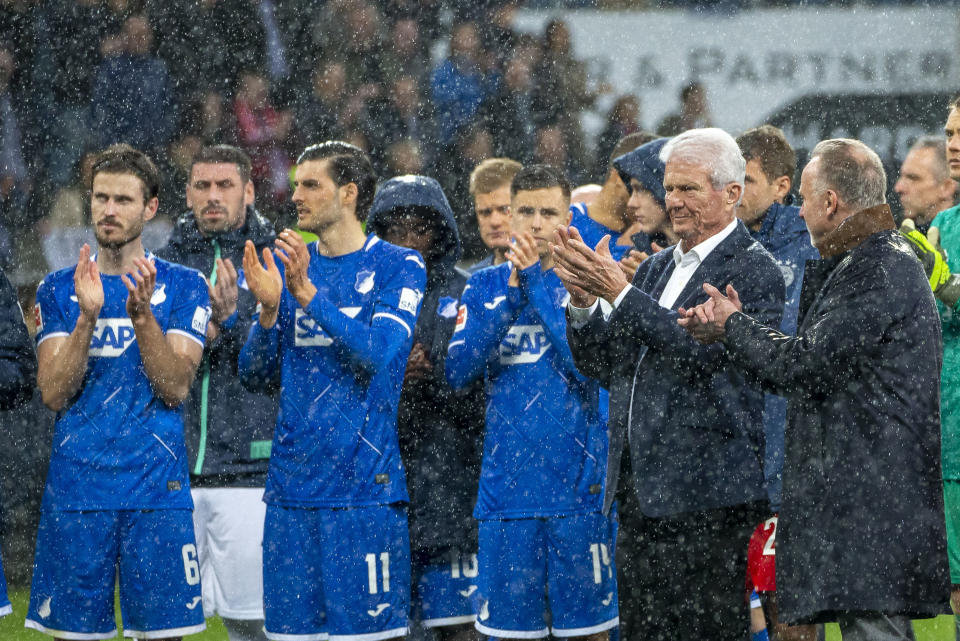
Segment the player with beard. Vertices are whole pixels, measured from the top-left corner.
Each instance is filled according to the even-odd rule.
[[[39,286],[35,311],[39,387],[44,403],[58,414],[38,536],[27,626],[61,639],[102,639],[115,637],[114,585],[117,581],[125,635],[141,638],[172,639],[204,630],[200,578],[193,528],[181,409],[201,359],[210,310],[206,283],[196,271],[155,258],[144,250],[140,237],[145,223],[157,213],[158,172],[148,157],[126,145],[115,145],[100,155],[93,167],[91,210],[99,251],[92,255],[88,244],[81,249],[76,266],[49,274]]]
[[[250,178],[251,160],[241,149],[226,145],[202,148],[193,159],[186,189],[187,212],[180,217],[168,245],[157,256],[207,273],[212,310],[207,350],[185,408],[195,527],[204,595],[203,600],[205,616],[221,615],[231,641],[264,640],[262,593],[262,534],[265,509],[262,499],[277,408],[275,389],[263,393],[246,391],[236,375],[237,358],[249,331],[256,302],[236,271],[242,261],[244,242],[249,238],[259,250],[272,244],[276,236],[270,223],[253,208],[254,186]]]
[[[309,247],[293,229],[280,232],[274,253],[264,249],[262,266],[253,243],[247,240],[243,264],[246,281],[260,304],[260,312],[240,356],[239,374],[248,386],[259,387],[280,378],[281,396],[264,499],[267,505],[264,539],[264,596],[266,637],[280,641],[373,641],[407,635],[410,588],[410,555],[405,504],[408,498],[397,433],[397,408],[426,277],[423,259],[413,250],[397,247],[364,232],[363,223],[374,197],[376,178],[367,155],[351,144],[331,141],[306,148],[297,161],[293,197],[300,229],[319,236]]]

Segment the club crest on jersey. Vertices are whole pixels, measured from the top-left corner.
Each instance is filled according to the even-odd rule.
[[[537,362],[551,346],[546,334],[541,325],[513,325],[499,346],[500,364],[524,364]]]
[[[317,322],[302,309],[297,308],[295,314],[295,346],[300,347],[325,347],[331,345],[333,340],[322,328]],[[351,318],[356,318],[362,307],[344,307],[339,310]]]
[[[373,271],[362,270],[358,273],[356,278],[355,289],[358,293],[363,294],[369,293],[374,287],[375,272]]]
[[[452,319],[458,316],[458,303],[457,299],[449,297],[441,297],[438,301],[437,314],[443,318],[448,319]]]
[[[89,351],[89,356],[113,358],[121,356],[131,344],[135,343],[136,337],[132,322],[129,318],[109,318],[105,319],[98,319],[93,334]]]

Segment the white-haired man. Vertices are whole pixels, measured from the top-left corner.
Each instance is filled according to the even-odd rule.
[[[748,539],[757,519],[768,509],[761,466],[763,396],[759,390],[748,387],[739,373],[729,367],[721,346],[702,346],[677,325],[678,311],[707,300],[701,285],[712,280],[741,287],[744,306],[773,326],[780,323],[785,295],[783,278],[774,260],[751,236],[734,214],[743,192],[745,161],[733,137],[718,129],[699,129],[679,135],[663,147],[665,205],[680,243],[644,261],[630,284],[602,241],[593,249],[585,245],[575,228],[557,233],[557,272],[570,293],[568,337],[576,364],[582,373],[598,378],[610,391],[610,443],[604,508],[620,499],[620,525],[617,554],[622,639],[743,639],[747,612],[742,593]],[[621,463],[627,471],[617,492]],[[629,442],[629,456],[623,457],[624,443]]]

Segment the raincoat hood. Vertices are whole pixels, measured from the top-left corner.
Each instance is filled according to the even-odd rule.
[[[382,236],[398,209],[411,210],[437,223],[440,231],[439,250],[430,272],[450,271],[460,258],[462,251],[458,230],[452,209],[439,183],[434,178],[418,175],[406,175],[392,178],[381,185],[376,194],[368,216],[368,230]]]
[[[636,178],[646,190],[651,192],[661,207],[665,207],[665,192],[663,184],[665,165],[659,156],[661,150],[670,138],[661,138],[643,145],[613,160],[613,164],[627,188],[630,192],[630,178]]]

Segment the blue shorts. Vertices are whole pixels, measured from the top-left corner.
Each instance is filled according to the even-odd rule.
[[[410,557],[408,528],[405,507],[391,505],[350,508],[291,508],[267,505],[263,543],[265,627],[267,638],[278,641],[373,641],[404,636],[408,633],[408,611],[410,599]]]
[[[573,637],[584,636],[608,630],[618,625],[616,574],[612,563],[615,522],[599,513],[570,516],[503,520],[480,520],[479,527],[481,604],[475,627],[483,634],[503,638]]]
[[[414,619],[419,620],[424,627],[438,627],[474,623],[478,602],[478,579],[479,571],[477,554],[473,552],[462,552],[457,549],[450,549],[443,556],[415,558],[413,562],[414,590],[412,607]]]
[[[200,575],[190,509],[162,510],[82,511],[51,511],[42,513],[37,538],[33,577],[26,626],[62,639],[100,639],[116,637],[114,606],[115,581],[119,575],[119,595],[125,637],[164,638],[194,634],[205,629],[201,596]]]

